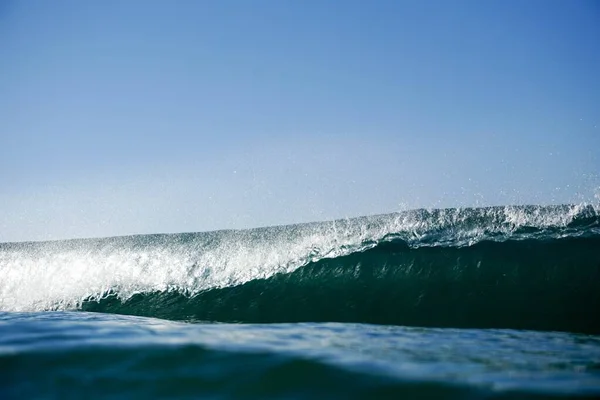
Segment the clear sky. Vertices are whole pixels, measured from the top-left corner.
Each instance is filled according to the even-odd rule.
[[[27,0],[0,2],[0,241],[14,241],[251,227],[392,212],[408,208],[593,201],[600,184],[600,4],[596,1],[348,1],[301,0],[179,1],[65,1]]]

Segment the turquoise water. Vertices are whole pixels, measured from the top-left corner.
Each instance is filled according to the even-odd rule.
[[[594,398],[600,396],[600,218],[597,207],[587,205],[425,210],[329,222],[238,231],[139,236],[32,243],[0,243],[0,398],[296,398]]]

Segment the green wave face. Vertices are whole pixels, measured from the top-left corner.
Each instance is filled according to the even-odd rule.
[[[2,244],[0,251],[0,311],[34,311],[67,309],[150,316],[173,320],[231,322],[349,322],[440,327],[506,328],[600,333],[600,220],[597,206],[571,206],[498,207],[475,209],[419,210],[402,213],[339,221],[241,231],[229,231],[193,234],[157,235],[57,242]]]
[[[276,322],[334,321],[437,327],[503,328],[553,330],[600,333],[600,287],[600,237],[505,242],[481,242],[469,247],[429,247],[412,249],[403,243],[383,243],[367,251],[311,263],[293,272],[248,282],[239,286],[208,290],[192,297],[174,291],[137,294],[124,302],[114,295],[99,301],[85,301],[82,310],[150,316],[168,319],[263,323]]]

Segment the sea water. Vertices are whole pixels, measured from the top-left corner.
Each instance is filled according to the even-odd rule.
[[[345,220],[247,230],[0,244],[0,399],[41,398],[413,398],[594,398],[600,396],[600,221],[598,206],[585,205],[521,206],[468,209],[419,210]]]

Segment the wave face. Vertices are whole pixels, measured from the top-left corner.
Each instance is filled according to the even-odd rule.
[[[275,322],[328,321],[448,327],[539,329],[600,333],[600,242],[600,208],[590,205],[567,205],[563,206],[520,206],[465,209],[422,210],[345,220],[239,231],[139,236],[32,243],[0,243],[0,311],[82,310],[158,317],[166,319],[232,322]]]

